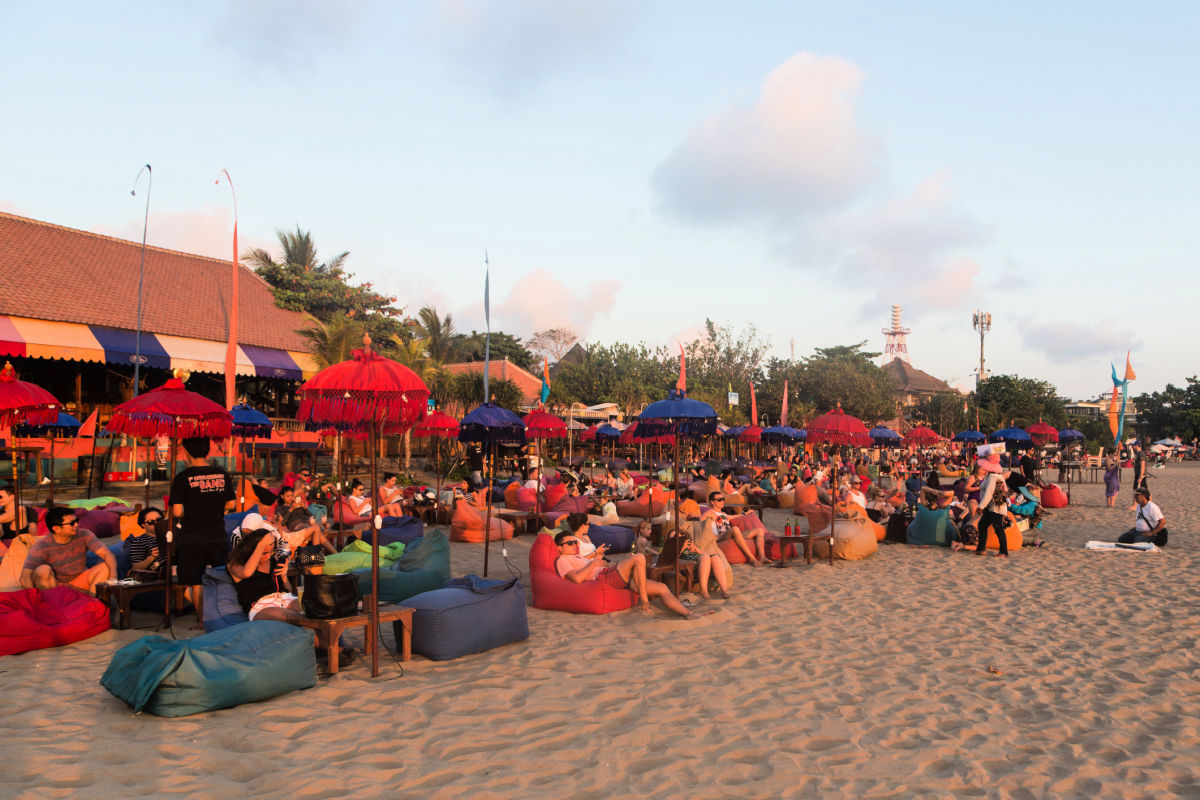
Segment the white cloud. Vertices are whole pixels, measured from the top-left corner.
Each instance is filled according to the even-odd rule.
[[[152,209],[146,229],[147,245],[220,259],[232,258],[233,213],[227,208],[209,208],[204,210],[169,213],[156,213]],[[143,220],[140,216],[119,226],[96,225],[90,229],[94,232],[140,243],[143,235]],[[278,241],[262,239],[239,232],[239,255],[255,248],[261,248],[278,255]]]
[[[364,0],[253,0],[230,0],[224,13],[211,27],[209,34],[215,45],[231,51],[252,65],[273,67],[286,74],[310,72],[321,57],[349,40],[366,6]]]
[[[504,299],[497,303],[494,293],[491,308],[492,328],[521,337],[527,337],[537,331],[557,327],[569,327],[576,332],[581,340],[586,341],[591,326],[598,317],[609,313],[614,306],[620,282],[612,279],[600,279],[578,289],[570,288],[546,269],[535,269],[517,279]],[[454,313],[456,320],[478,319],[482,324],[482,309],[477,302]]]
[[[1118,327],[1114,320],[1108,319],[1089,324],[1066,321],[1055,321],[1026,316],[1018,325],[1023,344],[1029,349],[1044,354],[1053,362],[1071,364],[1081,359],[1107,357],[1112,354],[1140,348],[1141,344],[1132,331]]]

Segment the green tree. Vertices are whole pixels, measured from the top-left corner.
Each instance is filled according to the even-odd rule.
[[[442,318],[434,307],[427,306],[421,308],[418,313],[419,329],[426,343],[429,356],[439,364],[444,364],[452,361],[457,335],[455,331],[452,316],[448,313]]]
[[[490,335],[490,358],[496,360],[505,358],[526,370],[533,371],[537,363],[536,357],[527,349],[519,338],[500,331],[493,331]],[[454,343],[452,349],[453,357],[457,360],[471,362],[484,360],[486,334],[472,330],[470,335],[457,334],[453,337]]]
[[[956,433],[973,427],[974,419],[968,405],[968,411],[964,412],[964,405],[967,401],[960,393],[951,391],[936,393],[914,406],[904,409],[905,418],[911,422],[922,422],[943,436],[951,437]]]
[[[1200,435],[1200,383],[1195,375],[1185,379],[1187,386],[1181,388],[1169,383],[1162,391],[1142,394],[1133,399],[1138,413],[1137,429],[1139,434],[1151,440],[1174,436],[1185,442],[1190,442]]]
[[[323,368],[351,359],[353,350],[361,348],[364,329],[364,322],[338,312],[325,322],[315,321],[309,328],[297,330],[298,334],[305,338],[318,368]]]
[[[587,347],[586,355],[580,363],[562,365],[551,384],[550,404],[562,408],[576,402],[592,405],[604,402],[615,402],[628,412],[636,413],[643,404],[664,398],[676,381],[678,358],[670,358],[665,347],[651,352],[643,342],[637,345],[618,343],[606,346],[594,343]]]
[[[460,408],[464,414],[483,403],[483,372],[462,372],[454,375],[450,387],[450,397]],[[523,396],[518,386],[511,380],[498,378],[489,379],[489,391],[491,400],[501,407],[517,412],[523,404]]]
[[[753,325],[748,325],[737,334],[731,328],[717,325],[710,319],[706,319],[704,335],[686,345],[688,396],[711,404],[725,421],[738,422],[749,415],[749,407],[728,406],[728,392],[732,389],[741,393],[748,393],[749,382],[761,380],[761,367],[770,343],[762,339]]]
[[[795,371],[788,369],[790,389],[794,390],[800,401],[815,408],[817,413],[825,413],[840,404],[845,412],[858,417],[866,423],[888,418],[895,414],[895,386],[891,378],[871,360],[880,354],[862,351],[866,341],[854,345],[817,348],[813,356],[802,359]]]
[[[1067,421],[1064,399],[1058,396],[1056,388],[1048,382],[1011,375],[991,375],[980,384],[971,405],[979,404],[980,422],[985,433],[997,429],[1012,426],[1024,428],[1040,420],[1059,428],[1064,427]]]

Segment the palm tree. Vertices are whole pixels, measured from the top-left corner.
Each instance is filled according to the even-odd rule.
[[[394,333],[390,338],[395,343],[392,355],[396,361],[408,367],[429,386],[436,375],[441,372],[441,365],[428,354],[428,340],[421,338],[405,339]],[[411,430],[406,430],[403,437],[404,457],[404,470],[408,472],[411,461]]]
[[[444,318],[440,317],[437,310],[429,305],[420,309],[418,313],[418,318],[426,344],[429,356],[440,364],[444,364],[448,361],[454,346],[456,334],[451,314],[447,314]]]
[[[337,313],[326,324],[314,320],[314,326],[296,331],[307,340],[309,348],[319,369],[351,359],[353,350],[361,347],[364,327],[362,322],[344,313]]]
[[[282,259],[279,263],[264,249],[256,248],[243,255],[242,259],[249,262],[257,268],[288,266],[298,268],[305,272],[323,272],[331,274],[340,274],[344,263],[350,254],[347,250],[325,263],[319,263],[317,249],[310,232],[301,230],[298,225],[294,234],[277,228],[276,234],[282,250]]]

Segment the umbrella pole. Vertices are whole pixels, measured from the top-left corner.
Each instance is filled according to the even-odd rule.
[[[175,502],[168,502],[166,511],[168,516],[168,528],[166,534],[165,573],[164,616],[161,627],[171,629],[171,617],[173,597],[172,557],[175,520],[173,509]],[[174,456],[176,443],[174,432],[171,438],[169,455],[170,467],[170,485],[174,482],[176,467]],[[203,609],[199,607],[196,611],[198,618],[202,619]]]
[[[341,501],[342,481],[343,466],[342,462],[343,454],[341,444],[340,431],[335,434],[336,463],[335,467],[336,471],[335,493],[334,504],[337,514],[337,522],[339,527],[339,543],[342,542],[340,535],[344,527],[344,512]]]
[[[492,503],[492,488],[491,484],[494,480],[495,468],[495,442],[490,445],[488,462],[485,466],[485,477],[484,484],[486,493],[485,516],[485,543],[484,566],[484,578],[488,575],[490,544],[490,535]]]
[[[50,443],[50,464],[49,477],[50,481],[47,499],[48,504],[53,505],[53,501],[55,489],[54,475],[55,463],[55,438],[53,435],[49,437]]]
[[[146,461],[144,480],[145,495],[144,508],[150,508],[150,485],[151,467],[150,462],[151,446],[150,442],[153,440],[148,439],[146,449],[145,461]]]
[[[679,482],[680,478],[679,474],[680,460],[680,425],[676,421],[676,428],[675,432],[676,436],[675,461],[674,476],[674,531],[678,532],[679,508]],[[702,587],[706,592],[708,587]]]
[[[368,612],[370,620],[366,640],[371,649],[372,655],[371,664],[373,678],[379,675],[379,600],[378,596],[379,564],[379,530],[383,519],[376,507],[372,522],[371,594]],[[373,421],[370,432],[371,438],[370,448],[371,468],[372,500],[377,504],[379,495],[377,473],[378,439],[378,424]]]

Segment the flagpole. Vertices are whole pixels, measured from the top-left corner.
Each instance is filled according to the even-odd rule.
[[[148,173],[148,185],[146,193],[143,233],[139,270],[138,299],[135,344],[133,389],[132,396],[137,397],[139,393],[140,375],[140,365],[143,360],[140,349],[142,328],[143,306],[144,266],[148,226],[148,213],[152,183],[152,170],[151,165],[147,163],[141,169],[135,178],[135,183],[130,196],[136,196],[136,186],[143,172]]]
[[[488,403],[490,398],[489,387],[490,357],[490,265],[487,252],[485,249],[485,282],[484,305],[486,331],[485,336],[485,355],[483,377],[483,403]]]
[[[227,409],[232,409],[235,402],[236,362],[238,327],[239,286],[238,231],[238,218],[236,196],[230,175],[225,168],[221,170],[230,188],[233,199],[234,218],[231,293],[231,306],[229,320],[229,341],[227,345],[225,361],[225,405]],[[214,184],[220,184],[220,174]]]

